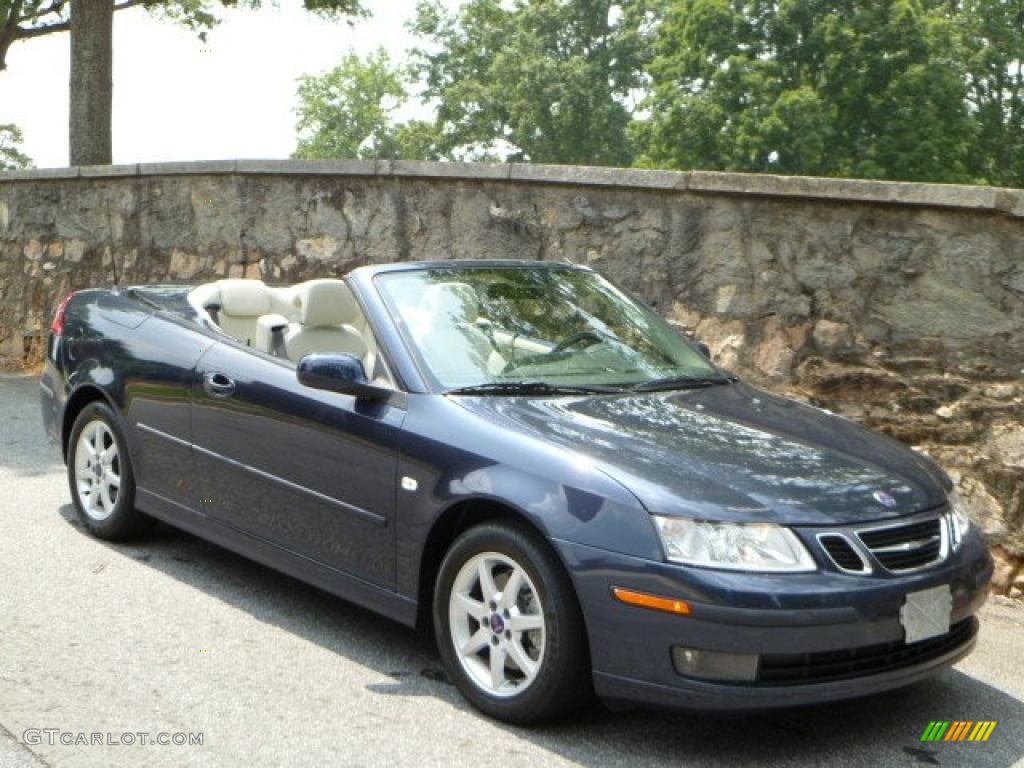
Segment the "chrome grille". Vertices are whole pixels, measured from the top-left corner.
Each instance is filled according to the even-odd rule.
[[[929,519],[868,529],[859,530],[856,535],[874,558],[885,568],[893,572],[900,572],[918,569],[940,560],[944,553],[943,538],[943,529],[940,518],[937,516]]]

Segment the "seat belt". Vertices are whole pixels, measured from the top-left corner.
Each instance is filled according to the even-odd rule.
[[[209,303],[203,307],[209,314],[214,324],[219,326],[219,313],[222,309],[222,305],[218,303]]]
[[[271,327],[272,345],[271,353],[275,356],[287,359],[286,341],[285,340],[284,331],[288,325],[276,325]]]

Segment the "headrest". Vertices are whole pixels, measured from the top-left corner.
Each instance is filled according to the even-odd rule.
[[[307,326],[334,326],[353,323],[359,319],[361,312],[349,288],[343,281],[334,279],[310,280],[295,287],[295,295],[293,302],[298,311],[300,324]]]
[[[426,288],[421,303],[425,310],[432,316],[436,318],[447,318],[454,322],[474,323],[478,319],[480,312],[479,299],[477,293],[470,285],[463,283],[443,283],[432,285]]]
[[[258,280],[233,278],[218,280],[217,284],[220,294],[221,313],[231,316],[257,317],[269,313],[271,308],[271,299],[268,289],[262,281]]]

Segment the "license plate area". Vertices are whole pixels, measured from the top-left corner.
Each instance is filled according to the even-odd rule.
[[[940,585],[924,590],[908,593],[900,612],[900,622],[905,632],[905,643],[910,644],[947,634],[950,628],[950,620],[952,608],[952,595],[949,585]]]

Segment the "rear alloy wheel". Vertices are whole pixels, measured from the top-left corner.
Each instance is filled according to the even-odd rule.
[[[70,488],[74,505],[80,520],[96,536],[107,539],[127,538],[141,532],[151,520],[134,509],[134,481],[125,441],[112,410],[105,404],[97,401],[86,406],[76,419],[69,439],[67,462]]]
[[[499,719],[521,724],[543,720],[562,713],[589,697],[591,688],[585,630],[576,598],[567,575],[547,543],[531,532],[518,526],[490,522],[467,531],[457,540],[442,563],[434,599],[434,621],[438,645],[450,675],[464,696],[483,712]]]
[[[105,520],[114,512],[121,483],[121,466],[118,446],[110,427],[101,418],[96,418],[84,425],[77,442],[75,452],[75,486],[79,502],[87,517],[98,522]]]

